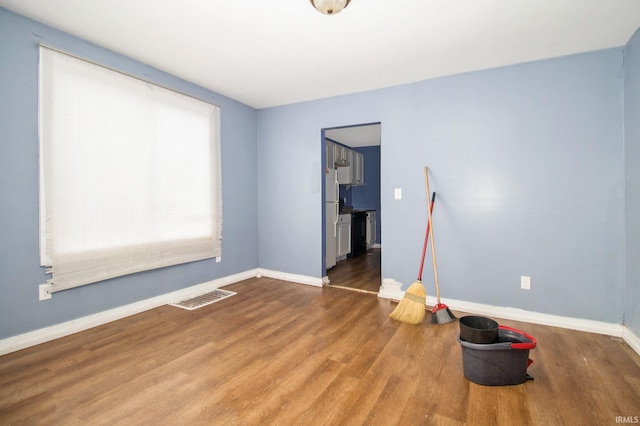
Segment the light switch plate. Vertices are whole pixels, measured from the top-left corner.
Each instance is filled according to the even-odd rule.
[[[394,196],[396,200],[398,200],[402,198],[402,189],[400,188],[395,188],[394,192]]]
[[[52,298],[50,285],[46,284],[40,284],[39,287],[39,301],[48,300]]]

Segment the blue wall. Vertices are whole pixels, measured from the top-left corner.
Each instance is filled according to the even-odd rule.
[[[621,323],[623,317],[624,277],[623,66],[623,48],[596,52],[425,81],[397,87],[260,110],[258,114],[259,241],[260,267],[320,277],[322,272],[321,237],[321,129],[365,122],[382,122],[381,183],[383,277],[397,279],[406,288],[414,279],[423,239],[426,210],[423,173],[425,164],[431,168],[431,189],[438,192],[438,205],[433,214],[441,289],[444,297],[573,317]],[[295,194],[298,209],[283,212],[278,208],[286,201],[280,188]],[[532,290],[520,290],[520,275],[532,276]],[[393,188],[403,188],[403,199],[394,201]],[[431,281],[426,281],[428,294],[435,294]],[[282,155],[295,159],[284,163]]]
[[[635,34],[625,48],[625,119],[624,123],[625,133],[625,139],[626,201],[625,205],[626,221],[625,235],[626,239],[626,268],[625,325],[631,329],[636,336],[640,336],[640,220],[638,219],[640,210],[640,29]]]
[[[434,215],[439,275],[443,297],[600,321],[625,323],[640,335],[639,282],[640,229],[636,219],[640,205],[640,97],[639,93],[640,41],[637,34],[625,49],[613,49],[430,80],[412,84],[257,111],[165,73],[7,11],[0,8],[0,192],[3,202],[0,218],[0,339],[257,267],[322,278],[322,129],[361,123],[382,122],[380,160],[383,275],[409,285],[414,279],[423,240],[426,209],[422,169],[429,165],[431,189],[439,193]],[[45,280],[38,253],[37,43],[41,41],[222,105],[223,205],[225,222],[222,263],[204,261],[137,274],[58,293],[49,301],[37,302],[37,286]],[[519,275],[532,276],[532,290],[519,290]],[[394,187],[403,189],[403,199],[393,199]],[[425,279],[429,295],[434,293],[431,280]]]
[[[256,111],[249,107],[132,60],[55,30],[0,8],[0,192],[2,199],[0,217],[0,339],[98,312],[254,268],[258,266],[257,241],[257,202]],[[207,260],[133,275],[58,293],[51,300],[38,302],[38,285],[45,282],[46,277],[39,261],[37,100],[38,42],[43,42],[214,103],[221,106],[224,234],[222,263]]]

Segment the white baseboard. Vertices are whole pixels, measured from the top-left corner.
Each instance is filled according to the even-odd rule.
[[[63,337],[155,308],[247,279],[262,276],[321,288],[324,281],[328,281],[327,277],[320,278],[256,268],[251,270],[221,278],[162,295],[91,315],[0,340],[0,356]],[[614,336],[622,338],[640,355],[640,339],[629,329],[619,324],[615,324],[540,313],[505,307],[499,307],[450,299],[441,299],[451,309],[468,313],[559,327]],[[378,297],[399,301],[405,296],[401,288],[401,283],[387,278],[382,281]],[[434,297],[427,297],[426,305],[433,305],[437,302]]]
[[[622,337],[629,346],[633,349],[639,354],[640,354],[640,338],[633,333],[630,329],[625,326],[623,330],[623,334]]]
[[[264,269],[258,269],[258,274],[255,276],[259,277],[263,276],[276,279],[302,284],[309,285],[317,287],[322,287],[324,279],[320,278],[303,275],[293,274],[270,270]]]
[[[378,297],[383,298],[399,301],[404,297],[405,292],[401,290],[402,284],[390,278],[385,278],[382,280],[382,284],[379,290]]]
[[[323,279],[303,275],[291,274],[257,268],[240,273],[224,277],[200,284],[105,311],[69,321],[0,340],[0,355],[13,352],[63,337],[149,310],[174,302],[205,293],[227,285],[251,278],[264,276],[287,281],[319,287],[323,285]]]
[[[555,315],[523,310],[517,308],[494,306],[462,301],[450,299],[441,299],[442,303],[446,304],[451,309],[467,313],[494,317],[563,328],[613,336],[622,337],[623,331],[623,326],[619,324]],[[427,305],[432,306],[436,304],[436,298],[427,296]]]
[[[495,318],[506,319],[569,329],[613,336],[623,338],[640,356],[640,340],[632,331],[620,324],[611,323],[542,313],[507,307],[494,306],[451,299],[440,299],[445,304],[452,310]],[[391,279],[384,279],[378,297],[400,301],[404,296],[404,291],[400,290],[401,284]],[[427,306],[432,306],[436,304],[436,297],[427,296],[426,301]]]
[[[257,276],[259,272],[258,268],[207,282],[133,303],[62,323],[43,328],[15,336],[0,340],[0,355],[13,352],[63,337],[114,321],[174,302],[211,291],[224,286]]]

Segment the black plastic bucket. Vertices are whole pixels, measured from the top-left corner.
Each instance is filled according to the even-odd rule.
[[[498,334],[499,324],[492,319],[480,316],[464,316],[459,319],[460,332],[460,336],[462,340],[472,343],[481,344],[488,344],[495,343],[498,339]]]
[[[536,340],[531,336],[517,329],[499,325],[498,342],[491,344],[478,344],[465,341],[458,337],[462,350],[464,376],[471,381],[478,384],[491,386],[500,385],[514,385],[523,383],[532,377],[527,374],[527,368],[533,361],[529,359],[529,350],[536,347]]]

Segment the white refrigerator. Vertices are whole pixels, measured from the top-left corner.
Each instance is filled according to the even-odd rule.
[[[337,170],[333,169],[328,169],[325,178],[325,189],[326,245],[326,269],[329,269],[336,265],[337,241],[337,227],[339,211],[339,204],[338,200],[339,194],[339,187],[337,179]]]

